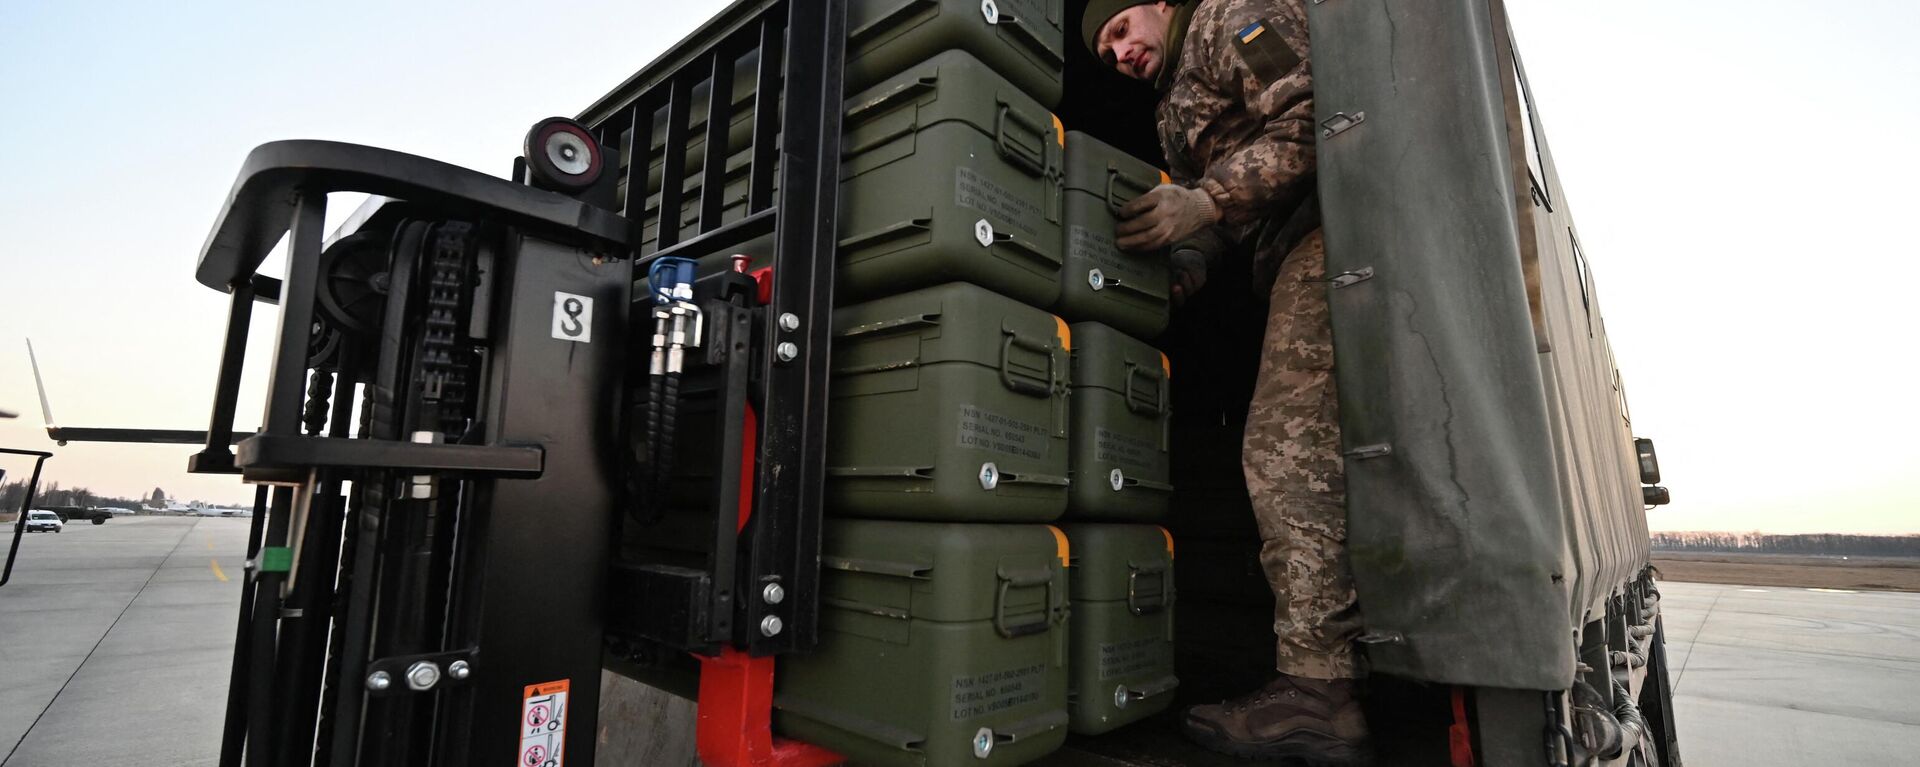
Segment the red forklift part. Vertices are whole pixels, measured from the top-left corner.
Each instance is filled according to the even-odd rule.
[[[770,717],[774,683],[775,657],[752,657],[740,649],[728,647],[717,657],[698,656],[701,666],[696,742],[699,758],[710,767],[824,767],[846,763],[844,756],[803,742],[772,737]]]
[[[1473,749],[1472,738],[1466,706],[1466,687],[1454,686],[1451,691],[1451,705],[1453,721],[1448,730],[1448,736],[1450,751],[1450,767],[1476,767],[1477,763]]]
[[[845,763],[840,755],[803,742],[773,738],[771,730],[771,710],[774,683],[775,657],[756,658],[738,648],[726,647],[718,657],[695,655],[701,666],[695,745],[702,762],[713,767],[821,767]],[[752,491],[757,443],[757,413],[750,405],[746,408],[737,525],[743,531],[752,514]],[[771,287],[770,268],[755,272],[764,304]]]
[[[745,407],[744,418],[744,433],[742,444],[741,472],[739,494],[740,499],[737,520],[736,532],[743,532],[752,514],[752,505],[755,459],[757,447],[757,412],[750,403]]]
[[[760,305],[767,305],[772,302],[773,280],[772,267],[762,267],[751,272],[751,276],[757,282],[757,294],[756,298]]]

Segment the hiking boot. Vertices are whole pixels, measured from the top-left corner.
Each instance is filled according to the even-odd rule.
[[[1289,759],[1311,765],[1360,765],[1365,758],[1367,734],[1363,710],[1355,695],[1357,684],[1354,680],[1321,680],[1282,675],[1263,688],[1220,704],[1195,706],[1185,713],[1183,727],[1190,739],[1212,750],[1246,758]]]

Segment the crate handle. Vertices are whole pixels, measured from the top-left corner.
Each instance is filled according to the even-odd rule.
[[[1057,366],[1053,347],[1049,344],[1043,344],[1023,338],[1012,329],[1003,329],[1003,343],[999,368],[1003,385],[1014,392],[1042,398],[1051,398],[1058,383]],[[1045,380],[1038,383],[1013,371],[1011,363],[1011,352],[1017,347],[1023,350],[1043,355],[1047,360]]]
[[[1000,471],[997,482],[1001,485],[1012,484],[1023,484],[1053,486],[1071,486],[1071,479],[1065,476],[1033,473],[1017,473]]]
[[[940,326],[941,313],[922,313],[877,322],[858,324],[835,333],[836,338],[853,338],[861,336],[879,334],[908,329],[916,329]]]
[[[931,231],[931,218],[917,218],[896,223],[871,231],[852,235],[839,241],[836,246],[843,251],[857,250],[884,242]]]
[[[1174,490],[1174,486],[1168,483],[1140,479],[1126,475],[1123,479],[1123,487],[1130,488],[1136,488],[1149,491],[1170,493]]]
[[[916,121],[910,121],[906,124],[880,135],[869,137],[844,149],[844,156],[856,156],[913,134],[920,127]]]
[[[1055,603],[1054,594],[1054,579],[1047,569],[1008,574],[1004,569],[997,573],[999,585],[995,602],[994,623],[997,632],[1005,639],[1036,634],[1047,631],[1052,622]],[[1039,621],[1010,627],[1006,621],[1007,598],[1012,588],[1031,588],[1042,586],[1046,588],[1044,608]]]
[[[1129,562],[1127,603],[1130,611],[1137,616],[1160,612],[1171,606],[1173,589],[1171,570],[1164,562],[1158,562],[1143,566]],[[1138,580],[1142,575],[1157,576],[1161,582],[1161,588],[1154,602],[1148,603],[1141,599],[1138,593]]]
[[[932,565],[928,564],[823,555],[820,560],[822,568],[847,572],[861,572],[925,580],[931,577]]]
[[[865,323],[834,331],[834,337],[840,339],[853,339],[866,336],[908,332],[939,327],[941,314],[935,313],[924,313],[875,322]],[[831,375],[837,377],[879,373],[915,367],[922,364],[921,349],[916,346],[910,356],[899,357],[861,364],[834,365],[831,369]],[[909,468],[922,469],[930,476],[932,467],[901,467],[903,471]],[[848,467],[846,471],[865,471]]]
[[[1002,10],[995,25],[1011,32],[1013,37],[1025,47],[1042,57],[1048,69],[1056,71],[1064,64],[1063,55],[1027,23]]]
[[[872,98],[857,104],[844,113],[849,124],[859,122],[868,118],[870,114],[875,116],[901,101],[910,99],[935,90],[938,82],[938,75],[917,78],[912,81],[902,83]]]
[[[822,596],[820,601],[822,605],[874,616],[898,620],[910,620],[912,616],[908,610],[854,600]],[[865,572],[860,570],[852,570],[852,572]]]
[[[1165,676],[1140,686],[1127,688],[1126,690],[1128,697],[1131,701],[1140,701],[1175,690],[1178,686],[1178,678],[1173,676]]]
[[[1130,280],[1126,281],[1116,278],[1108,277],[1103,279],[1103,289],[1108,289],[1126,292],[1156,302],[1165,300],[1165,296],[1151,292],[1134,281]]]
[[[1132,362],[1126,362],[1127,374],[1125,389],[1127,407],[1132,412],[1140,414],[1162,415],[1165,411],[1166,388],[1163,377],[1147,372],[1145,367]],[[1135,392],[1140,391],[1135,385],[1135,380],[1141,378],[1146,379],[1148,383],[1148,396],[1137,398]]]
[[[1002,156],[1027,170],[1033,176],[1043,176],[1047,175],[1046,158],[1046,142],[1050,132],[1047,127],[1013,109],[1012,105],[1004,99],[996,97],[998,108],[995,124],[995,142]],[[1013,131],[1006,130],[1008,123],[1024,128],[1033,135],[1036,148],[1031,148],[1013,139]]]
[[[932,7],[937,6],[937,0],[908,0],[871,21],[847,33],[846,45],[849,49],[855,47],[867,39],[888,28],[898,25],[923,10],[920,6]]]
[[[1023,720],[1002,728],[991,730],[996,742],[1002,744],[1010,744],[1019,742],[1024,739],[1039,737],[1068,726],[1068,713],[1063,709],[1054,709],[1040,715]]]
[[[1024,240],[1005,234],[996,234],[996,244],[1003,250],[1011,251],[1047,269],[1058,269],[1061,264],[1060,260],[1051,256],[1034,245]]]
[[[1106,198],[1110,211],[1117,214],[1120,208],[1133,199],[1157,186],[1157,180],[1143,180],[1137,176],[1128,173],[1109,162],[1106,189]],[[1133,194],[1122,197],[1116,192],[1122,187],[1137,190]]]
[[[934,478],[934,467],[926,466],[869,466],[843,467],[827,467],[826,474],[831,477],[855,479],[882,478],[892,478],[922,480],[930,480]]]

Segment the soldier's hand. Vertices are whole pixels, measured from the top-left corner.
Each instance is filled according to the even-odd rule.
[[[1202,289],[1206,284],[1209,271],[1217,266],[1228,247],[1226,236],[1218,227],[1207,227],[1193,236],[1177,242],[1173,245],[1169,256],[1170,286],[1170,297],[1173,304],[1179,306]]]
[[[1175,306],[1182,306],[1187,298],[1193,295],[1203,288],[1206,282],[1208,269],[1207,255],[1196,249],[1176,247],[1169,257],[1171,277],[1170,294],[1171,303]]]
[[[1182,187],[1174,184],[1162,184],[1126,204],[1118,212],[1121,220],[1116,226],[1116,243],[1121,249],[1139,252],[1164,248],[1189,237],[1218,221],[1219,214],[1212,200],[1204,191]]]

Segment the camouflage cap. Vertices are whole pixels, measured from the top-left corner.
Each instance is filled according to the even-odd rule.
[[[1107,21],[1123,11],[1134,6],[1150,4],[1158,0],[1089,0],[1082,18],[1082,31],[1083,41],[1088,51],[1098,55],[1096,41],[1100,31]]]

